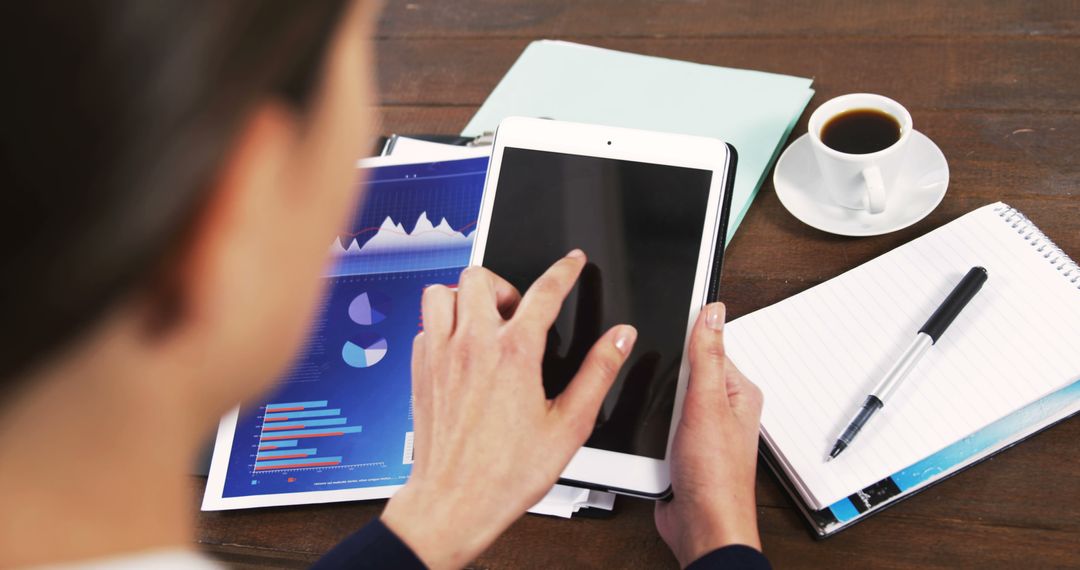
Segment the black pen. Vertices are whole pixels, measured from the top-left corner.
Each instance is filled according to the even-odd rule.
[[[839,437],[825,461],[827,462],[836,457],[848,447],[870,418],[883,407],[885,402],[898,387],[926,352],[940,337],[961,311],[980,289],[989,276],[984,267],[973,267],[968,272],[919,330],[914,341],[887,373],[867,398],[861,408]]]

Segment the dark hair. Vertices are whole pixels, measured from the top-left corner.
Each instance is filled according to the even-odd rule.
[[[345,0],[98,0],[90,2],[35,1],[9,3],[0,10],[6,47],[1,55],[4,84],[0,98],[0,168],[4,186],[0,200],[0,243],[4,248],[0,276],[0,379],[12,379],[72,340],[102,316],[112,304],[146,280],[198,210],[204,188],[247,111],[256,103],[275,96],[300,110],[319,83],[322,57],[344,9]]]

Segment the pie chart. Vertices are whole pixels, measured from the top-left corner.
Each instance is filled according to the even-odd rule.
[[[360,325],[373,325],[381,322],[390,314],[391,306],[391,300],[388,296],[375,292],[363,292],[354,298],[350,303],[348,310],[350,318],[356,323]]]
[[[388,345],[386,339],[373,334],[358,336],[351,340],[345,342],[342,349],[342,357],[345,363],[354,368],[366,368],[376,365],[387,355]]]

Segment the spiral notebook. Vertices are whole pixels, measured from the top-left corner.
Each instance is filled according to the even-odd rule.
[[[1024,215],[1001,202],[981,208],[823,284],[728,324],[726,336],[730,357],[766,394],[761,430],[768,458],[812,514],[830,510],[840,522],[884,502],[869,497],[876,487],[908,474],[907,487],[916,488],[950,473],[1076,412],[1080,391],[1080,268]],[[928,317],[969,268],[976,265],[987,267],[990,279],[881,412],[846,453],[826,464],[826,453],[847,420]],[[992,433],[995,437],[965,452],[941,455],[965,442],[985,440]],[[886,493],[891,501],[906,490],[898,484]],[[852,513],[844,504],[853,499],[863,507]],[[1046,402],[1056,402],[1054,409],[1035,405]],[[923,472],[913,475],[912,468],[923,465]]]

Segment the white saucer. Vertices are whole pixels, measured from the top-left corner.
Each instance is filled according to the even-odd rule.
[[[942,200],[948,187],[949,169],[944,155],[934,142],[918,131],[914,131],[907,151],[906,166],[888,195],[884,213],[871,214],[864,210],[854,210],[835,205],[827,195],[811,146],[809,135],[805,134],[788,147],[777,162],[773,177],[776,193],[784,207],[799,220],[822,231],[847,236],[868,236],[884,234],[910,226],[927,216]]]

